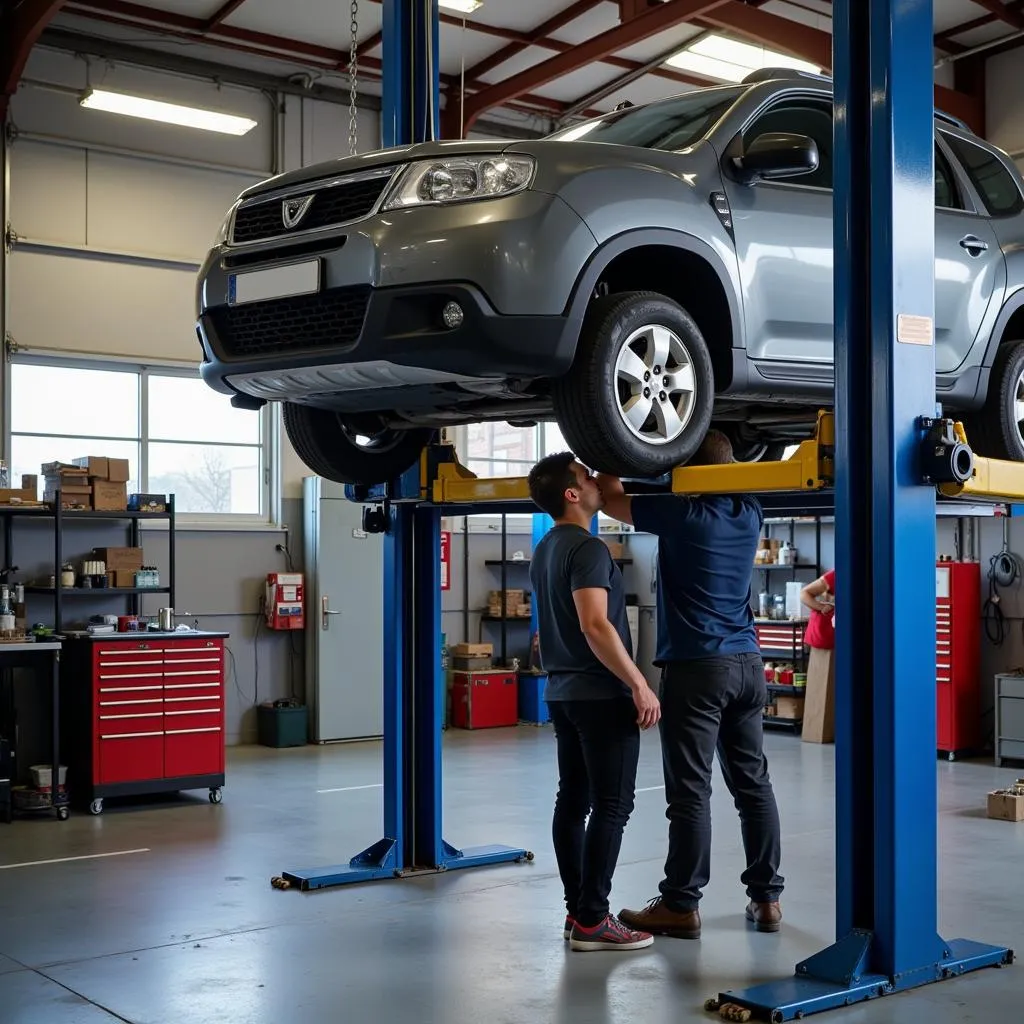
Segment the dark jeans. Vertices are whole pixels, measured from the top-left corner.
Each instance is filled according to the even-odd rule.
[[[600,924],[609,912],[609,896],[624,828],[633,809],[640,740],[636,709],[629,698],[590,700],[550,701],[549,710],[556,735],[559,782],[552,823],[553,844],[565,895],[566,912],[586,928]]]
[[[717,747],[721,770],[739,813],[747,867],[741,878],[750,898],[758,902],[774,902],[782,892],[784,880],[778,873],[781,855],[780,820],[763,750],[763,711],[767,695],[762,658],[756,654],[741,654],[668,664],[663,671],[660,724],[669,825],[669,851],[660,890],[668,908],[685,911],[695,908],[710,877],[711,841],[710,795],[713,758]]]

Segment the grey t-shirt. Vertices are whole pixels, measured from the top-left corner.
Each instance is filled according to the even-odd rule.
[[[631,657],[633,652],[626,614],[624,586],[621,573],[606,545],[584,528],[573,525],[557,525],[544,536],[533,552],[530,570],[533,598],[537,611],[541,663],[548,676],[544,700],[582,700],[607,699],[630,695],[630,689],[604,666],[592,651],[581,628],[573,596],[573,591],[589,588],[604,588],[608,593],[608,617]]]

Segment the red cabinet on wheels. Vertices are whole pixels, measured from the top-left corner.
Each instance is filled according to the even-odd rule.
[[[939,561],[936,568],[936,672],[937,694],[937,751],[953,761],[958,754],[976,751],[980,744],[981,694],[980,689],[980,565],[976,562]]]
[[[225,775],[225,711],[224,632],[121,634],[67,637],[61,663],[61,741],[68,765],[68,789],[75,804],[87,804],[94,815],[102,812],[104,798],[208,788],[211,802],[220,802]]]

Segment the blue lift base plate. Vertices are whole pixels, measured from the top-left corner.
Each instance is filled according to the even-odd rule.
[[[866,963],[872,939],[871,932],[855,932],[798,966],[796,976],[782,981],[769,983],[743,990],[722,992],[718,997],[720,1003],[731,1003],[752,1011],[755,1018],[778,1024],[813,1014],[909,990],[987,967],[999,967],[1013,963],[1013,951],[960,938],[947,944],[948,955],[940,961],[894,979],[882,975],[862,974],[859,968]]]
[[[404,869],[398,864],[396,854],[397,845],[394,840],[383,839],[355,857],[347,864],[283,872],[281,878],[293,887],[306,891],[378,880],[507,863],[518,863],[535,859],[533,853],[524,849],[499,845],[487,845],[460,850],[447,843],[443,844],[444,857],[438,866]]]

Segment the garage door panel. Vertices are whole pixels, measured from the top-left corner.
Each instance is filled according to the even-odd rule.
[[[144,356],[195,361],[200,355],[194,329],[194,268],[180,270],[14,250],[10,262],[11,301],[10,328],[16,342],[28,348],[109,355]]]
[[[86,170],[86,155],[84,151],[21,141],[11,149],[11,223],[18,236],[68,244],[84,245],[87,239]]]
[[[185,256],[200,260],[204,257],[225,214],[241,191],[260,180],[259,176],[248,177],[94,152],[89,157],[88,209],[89,213],[89,242],[93,246],[146,254]]]

